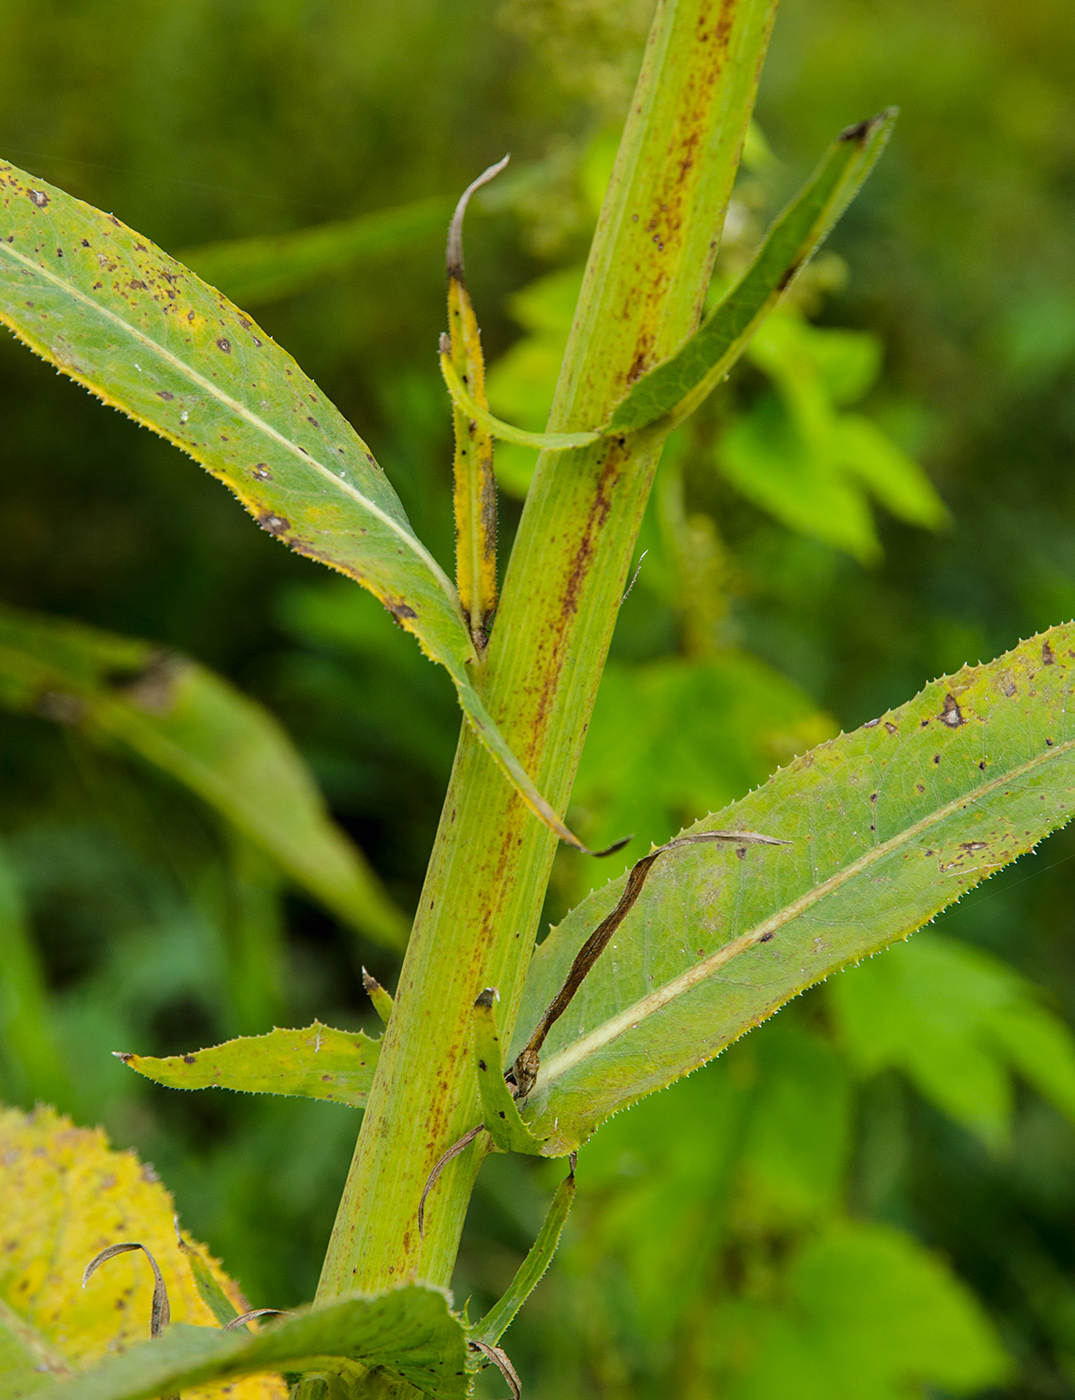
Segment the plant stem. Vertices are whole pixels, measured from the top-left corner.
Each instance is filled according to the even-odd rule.
[[[323,1270],[318,1298],[381,1288],[415,1277],[447,1285],[481,1150],[476,1144],[447,1167],[427,1203],[425,1238],[420,1240],[415,1215],[425,1181],[441,1153],[479,1120],[476,1080],[469,1059],[471,1004],[483,986],[499,987],[505,1039],[514,1019],[556,846],[464,728],[381,1059]],[[698,322],[775,7],[775,0],[665,0],[658,4],[641,73],[597,229],[549,426],[555,432],[601,423],[635,377],[677,347]],[[612,633],[632,551],[663,440],[662,429],[540,458],[504,585],[502,605],[478,683],[488,707],[516,753],[554,805],[566,806]]]

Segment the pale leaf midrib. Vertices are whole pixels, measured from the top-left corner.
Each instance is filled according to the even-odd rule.
[[[181,360],[168,349],[71,283],[6,243],[0,242],[0,251],[52,283],[63,293],[81,302],[94,313],[112,322],[133,339],[140,343],[258,431],[280,444],[302,465],[311,466],[336,488],[346,494],[395,533],[432,573],[455,610],[454,590],[440,567],[414,534],[368,497],[317,459],[303,451],[283,433]],[[66,373],[95,389],[100,388],[88,377],[65,368]],[[0,314],[0,318],[17,333],[19,328],[7,317]]]
[[[855,877],[963,807],[970,806],[1004,786],[1075,749],[1075,739],[1054,746],[976,788],[972,793],[964,793],[870,850],[745,933],[625,1009],[549,1059],[541,1068],[534,1094],[552,1086],[561,1077],[647,1018],[712,976],[736,956],[758,944],[764,935],[774,933]]]

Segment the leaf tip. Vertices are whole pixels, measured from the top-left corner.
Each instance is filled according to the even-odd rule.
[[[853,142],[864,146],[876,132],[894,122],[899,113],[899,107],[894,105],[886,108],[874,115],[848,127],[839,134],[838,141],[848,143]]]
[[[589,851],[582,848],[585,853],[597,858],[603,858],[612,855],[626,847],[634,838],[634,832],[617,841],[603,849],[595,851]]]
[[[475,1000],[474,1007],[492,1008],[495,1002],[499,1000],[499,994],[498,989],[489,987],[482,990]]]
[[[496,177],[506,166],[511,158],[509,153],[498,162],[488,167],[465,189],[458,202],[450,224],[446,254],[447,272],[450,280],[465,281],[462,244],[462,223],[471,197],[480,188]]]

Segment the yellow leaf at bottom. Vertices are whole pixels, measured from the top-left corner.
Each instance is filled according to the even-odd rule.
[[[121,1242],[138,1241],[155,1257],[167,1285],[172,1321],[215,1327],[215,1318],[200,1297],[174,1234],[174,1201],[151,1168],[130,1151],[112,1150],[103,1130],[79,1128],[50,1108],[40,1107],[28,1115],[16,1110],[0,1110],[0,1301],[43,1341],[49,1351],[75,1369],[82,1369],[147,1338],[154,1279],[142,1253],[125,1254],[108,1261],[82,1286],[83,1268],[100,1250]],[[258,1375],[240,1381],[188,1391],[183,1400],[202,1400],[227,1394],[237,1400],[284,1400],[287,1390],[279,1376]],[[249,1308],[240,1291],[215,1260],[209,1260],[214,1275],[240,1314]]]

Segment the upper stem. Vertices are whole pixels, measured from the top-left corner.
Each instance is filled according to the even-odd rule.
[[[450,1281],[462,1223],[481,1152],[477,1143],[447,1168],[427,1202],[425,1240],[419,1238],[415,1214],[429,1171],[447,1147],[479,1120],[475,1076],[469,1061],[471,1004],[483,986],[499,987],[505,1040],[514,1020],[554,854],[555,838],[533,817],[471,735],[464,729],[370,1098],[324,1266],[318,1297],[377,1289],[417,1277],[442,1285]],[[775,0],[659,0],[636,90],[591,252],[549,428],[584,428],[603,421],[634,378],[676,348],[698,323],[775,8]],[[559,811],[566,806],[609,645],[632,551],[664,438],[655,430],[540,457],[504,584],[501,608],[478,682],[486,705],[527,770]]]

